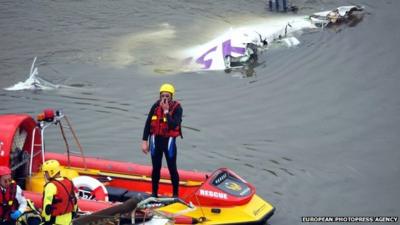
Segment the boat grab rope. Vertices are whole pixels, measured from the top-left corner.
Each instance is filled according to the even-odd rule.
[[[198,197],[195,193],[194,195],[196,200],[201,212],[203,216],[200,218],[199,217],[199,221],[205,221],[206,219],[205,212],[204,214],[203,207],[201,205],[199,199],[198,201]]]

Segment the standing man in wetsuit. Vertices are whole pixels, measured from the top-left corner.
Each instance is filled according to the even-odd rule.
[[[173,188],[173,197],[178,197],[179,183],[179,176],[176,163],[177,157],[176,137],[181,136],[182,108],[179,103],[173,99],[175,93],[175,89],[173,85],[167,83],[160,86],[159,96],[159,100],[156,101],[151,108],[146,121],[143,134],[142,143],[142,150],[146,155],[150,150],[153,168],[152,171],[152,197],[158,197],[158,191],[163,154],[165,155],[170,175]]]
[[[22,190],[11,177],[11,171],[8,167],[0,166],[0,203],[2,204],[0,208],[0,225],[14,225],[16,220],[20,217],[23,212],[24,212],[27,205],[27,202],[22,193]]]
[[[72,220],[78,208],[77,206],[76,189],[73,184],[72,181],[65,177],[60,176],[61,170],[59,162],[56,160],[49,160],[44,162],[42,166],[42,170],[45,174],[45,178],[47,182],[44,187],[42,216],[44,220],[44,225],[50,225],[54,224],[61,225],[72,225]]]

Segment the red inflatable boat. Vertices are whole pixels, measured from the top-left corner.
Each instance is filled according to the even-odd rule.
[[[91,157],[85,157],[78,139],[67,117],[59,111],[48,109],[39,115],[36,122],[30,115],[22,114],[16,114],[0,115],[0,165],[11,167],[13,179],[24,189],[25,196],[33,201],[37,207],[41,207],[41,202],[43,187],[45,183],[44,176],[41,170],[41,166],[44,161],[50,159],[57,159],[62,166],[62,175],[72,179],[79,192],[79,199],[78,203],[80,210],[90,213],[113,206],[132,198],[143,199],[148,198],[151,191],[151,166],[140,165],[128,162],[123,162]],[[246,224],[263,223],[272,216],[274,209],[272,205],[258,196],[255,187],[227,168],[221,168],[210,174],[202,172],[180,170],[180,186],[179,190],[180,202],[191,203],[194,207],[190,210],[186,210],[188,204],[175,203],[156,207],[158,212],[170,215],[175,224],[185,223],[220,224],[235,224],[242,223]],[[56,126],[60,128],[65,146],[59,146],[68,150],[63,154],[46,151],[43,145],[47,128]],[[160,195],[167,197],[171,196],[172,189],[168,171],[164,167],[162,170],[159,191]],[[75,142],[80,154],[72,154],[71,144],[66,137],[67,131]]]

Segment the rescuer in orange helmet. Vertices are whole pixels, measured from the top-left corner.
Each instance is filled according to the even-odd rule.
[[[0,202],[2,205],[0,208],[0,225],[11,225],[15,224],[15,222],[21,215],[25,210],[27,206],[27,201],[23,195],[22,190],[11,177],[11,172],[10,168],[4,166],[0,166]]]

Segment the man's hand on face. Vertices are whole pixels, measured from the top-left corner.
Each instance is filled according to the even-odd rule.
[[[169,107],[168,98],[161,98],[160,105],[164,112],[167,111],[169,111]]]

